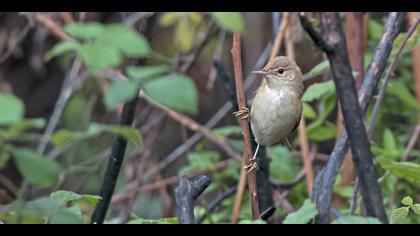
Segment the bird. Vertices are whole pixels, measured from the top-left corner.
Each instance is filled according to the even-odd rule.
[[[262,75],[263,81],[255,93],[250,112],[248,108],[242,108],[234,114],[242,119],[248,118],[250,122],[252,132],[253,132],[257,146],[255,153],[248,164],[245,167],[248,173],[254,170],[258,167],[256,161],[256,157],[260,146],[270,146],[277,143],[288,144],[287,135],[293,132],[299,126],[302,114],[302,104],[301,99],[304,89],[301,70],[294,60],[284,56],[278,56],[271,60],[260,70],[252,72],[256,74]]]

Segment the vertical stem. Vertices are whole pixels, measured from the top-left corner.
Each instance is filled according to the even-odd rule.
[[[243,82],[242,68],[241,57],[241,37],[240,33],[233,33],[233,45],[231,50],[234,68],[235,77],[235,81],[237,96],[238,105],[240,109],[246,107],[246,103]],[[259,212],[257,195],[256,186],[256,171],[251,171],[248,175],[249,193],[251,202],[252,210],[252,219],[259,219]],[[249,162],[249,160],[252,156],[252,148],[250,138],[250,132],[247,118],[240,120],[244,142],[244,158],[242,163],[243,167]]]

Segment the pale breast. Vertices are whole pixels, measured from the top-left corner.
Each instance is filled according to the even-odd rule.
[[[291,91],[287,89],[276,90],[272,89],[267,86],[261,86],[257,92],[252,104],[250,116],[251,116],[251,128],[257,143],[261,145],[268,146],[278,142],[285,138],[292,130],[295,126],[301,114],[301,103],[299,97]]]

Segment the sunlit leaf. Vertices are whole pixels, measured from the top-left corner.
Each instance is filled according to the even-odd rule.
[[[202,22],[203,18],[201,14],[197,12],[188,12],[187,15],[188,19],[195,25],[199,25]]]
[[[243,32],[244,32],[245,28],[245,21],[243,16],[238,12],[213,12],[212,14],[218,26],[228,31]]]
[[[145,91],[156,101],[173,109],[181,112],[196,113],[198,110],[198,93],[195,85],[191,79],[183,75],[179,74],[172,74],[167,76],[154,80],[150,82],[145,85]]]
[[[409,207],[401,207],[396,209],[391,212],[390,221],[391,224],[395,224],[400,222],[406,218],[409,212]]]
[[[1,107],[0,116],[0,125],[8,125],[13,124],[22,120],[24,112],[24,105],[22,101],[20,99],[13,95],[4,94],[0,93],[0,109]]]
[[[342,216],[332,222],[332,224],[382,224],[377,218],[371,217],[352,216]]]
[[[317,115],[315,111],[310,104],[309,104],[305,102],[302,103],[303,107],[303,114],[306,119],[315,119]]]
[[[190,24],[186,23],[180,23],[176,25],[175,34],[175,40],[176,44],[181,52],[183,53],[187,52],[191,50],[194,44],[195,35],[195,31],[193,27]]]
[[[309,223],[311,219],[315,217],[318,213],[316,206],[311,200],[307,199],[306,199],[301,207],[295,212],[289,214],[283,222],[283,224],[305,224]]]
[[[379,157],[381,158],[377,158],[377,161],[382,168],[388,171],[392,174],[398,177],[403,178],[413,183],[415,183],[420,184],[420,165],[416,163],[410,162],[399,162],[393,161],[388,158],[387,158]]]
[[[404,197],[401,201],[401,203],[407,206],[412,206],[413,204],[413,199],[409,196]]]
[[[45,157],[30,149],[22,148],[16,148],[12,150],[19,171],[28,182],[44,187],[50,187],[55,185],[58,181],[61,170],[60,165],[55,161],[46,157]]]
[[[412,206],[412,210],[413,210],[415,214],[420,215],[420,204],[415,204]]]
[[[170,26],[176,23],[178,15],[174,12],[166,12],[162,14],[159,19],[159,24],[164,27],[169,26]]]

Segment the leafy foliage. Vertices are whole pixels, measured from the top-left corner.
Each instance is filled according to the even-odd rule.
[[[332,224],[383,224],[376,218],[370,217],[352,216],[343,216],[333,221]]]
[[[316,206],[312,201],[308,199],[306,200],[305,200],[302,206],[297,211],[290,214],[289,214],[283,222],[283,224],[304,224],[309,223],[311,219],[315,217],[318,213]]]

